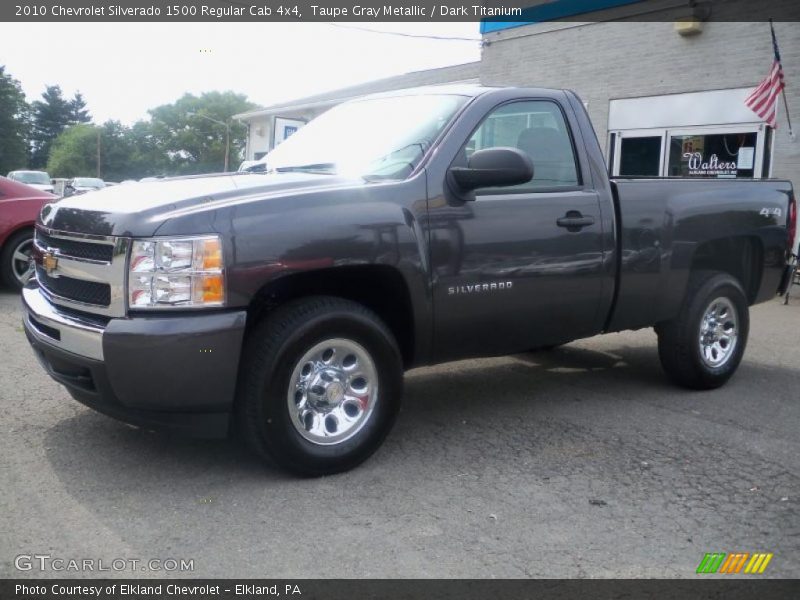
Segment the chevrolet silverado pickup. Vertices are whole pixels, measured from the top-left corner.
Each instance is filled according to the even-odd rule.
[[[202,436],[237,434],[258,454],[295,473],[317,475],[350,469],[374,453],[389,432],[401,403],[404,371],[416,366],[541,349],[606,332],[655,327],[663,370],[679,385],[695,389],[717,388],[732,376],[743,357],[749,329],[748,308],[786,290],[787,257],[795,230],[796,203],[788,181],[719,179],[610,179],[587,113],[576,94],[562,90],[445,86],[394,92],[351,101],[327,111],[269,153],[263,172],[184,177],[111,188],[44,206],[37,222],[34,247],[35,276],[23,290],[25,332],[45,370],[79,401],[103,413],[141,427],[180,430]]]

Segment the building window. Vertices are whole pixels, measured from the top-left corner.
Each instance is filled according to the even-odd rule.
[[[622,138],[620,151],[621,157],[619,175],[624,176],[660,176],[662,136],[647,136],[645,137]]]
[[[608,129],[610,146],[608,154],[610,172],[616,176],[708,177],[717,178],[759,178],[769,176],[772,159],[770,150],[772,144],[769,129],[744,103],[753,88],[732,88],[697,92],[691,92],[654,96],[613,99],[609,101]]]
[[[771,175],[772,147],[774,134],[772,127],[765,127],[764,144],[764,153],[761,178],[769,178]]]
[[[615,148],[609,153],[611,175],[623,177],[654,177],[759,178],[768,176],[770,158],[768,133],[762,125],[744,124],[740,126],[716,126],[612,132],[610,139]]]
[[[668,169],[668,176],[691,177],[712,177],[733,178],[737,177],[752,178],[755,173],[755,148],[758,135],[754,132],[703,135],[671,135]]]

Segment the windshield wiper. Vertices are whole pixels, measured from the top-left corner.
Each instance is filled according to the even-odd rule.
[[[272,170],[276,173],[291,172],[300,172],[324,174],[332,174],[336,167],[335,163],[330,162],[328,163],[319,163],[281,167],[277,167]]]
[[[420,148],[420,153],[417,161],[403,160],[392,163],[388,166],[393,166],[406,165],[410,168],[409,173],[413,172],[417,167],[419,163],[426,153],[430,146],[430,142],[426,139],[422,140],[423,141],[410,143],[387,154],[373,162],[378,162],[386,159],[391,156],[409,148],[417,146]],[[389,180],[397,177],[392,173],[384,175],[380,175],[377,171],[373,172],[363,177],[365,181],[370,182]]]

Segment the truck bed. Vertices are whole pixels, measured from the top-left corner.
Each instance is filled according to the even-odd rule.
[[[723,259],[731,271],[740,274],[751,304],[768,300],[775,295],[785,264],[787,214],[792,191],[791,182],[779,180],[649,178],[611,178],[618,232],[616,238],[617,284],[615,301],[606,327],[607,331],[641,328],[671,318],[678,313],[691,268]]]

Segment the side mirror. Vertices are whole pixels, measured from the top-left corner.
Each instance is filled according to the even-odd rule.
[[[469,158],[467,167],[452,167],[448,172],[455,186],[462,192],[470,192],[479,188],[512,186],[525,183],[531,180],[534,174],[534,166],[529,156],[517,148],[505,147],[496,147],[477,151]]]

